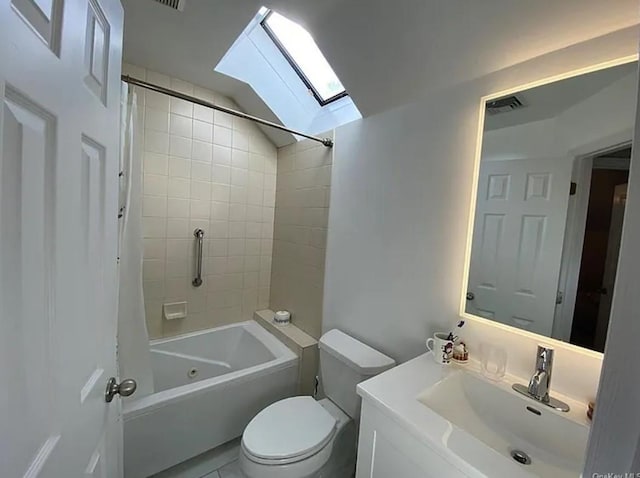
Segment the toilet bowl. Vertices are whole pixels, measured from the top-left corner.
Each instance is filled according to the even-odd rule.
[[[278,401],[258,413],[245,429],[242,438],[240,461],[241,469],[248,478],[350,478],[355,468],[357,441],[357,424],[361,404],[355,389],[358,383],[395,365],[393,359],[335,329],[324,334],[319,343],[321,376],[327,398],[317,401],[311,396],[299,396]]]
[[[250,478],[260,478],[343,477],[350,477],[355,456],[355,426],[350,418],[328,399],[317,401],[309,396],[300,396],[279,401],[260,412],[246,428],[242,438],[240,462],[242,470]]]

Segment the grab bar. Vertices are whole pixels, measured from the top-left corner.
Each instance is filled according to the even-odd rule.
[[[202,229],[198,228],[194,230],[194,236],[196,239],[196,276],[192,282],[193,286],[198,287],[202,285],[203,281],[201,276],[202,272],[203,242],[204,230]]]

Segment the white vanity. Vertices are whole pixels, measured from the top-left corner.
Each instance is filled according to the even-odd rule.
[[[539,476],[559,478],[579,477],[582,471],[590,424],[586,417],[587,405],[565,397],[558,397],[570,405],[570,412],[560,412],[512,391],[512,383],[525,383],[527,379],[507,375],[498,383],[483,378],[476,363],[444,366],[436,364],[430,354],[425,354],[358,385],[358,393],[362,398],[362,409],[356,478],[503,477],[528,477]]]

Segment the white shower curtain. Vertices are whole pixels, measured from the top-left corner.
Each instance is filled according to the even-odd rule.
[[[136,98],[136,92],[125,83],[122,83],[121,98],[121,124],[120,191],[119,266],[118,342],[118,355],[120,379],[131,378],[136,380],[138,387],[134,398],[152,394],[154,389],[149,346],[149,339],[146,324],[142,280],[143,252],[142,227],[142,166]]]

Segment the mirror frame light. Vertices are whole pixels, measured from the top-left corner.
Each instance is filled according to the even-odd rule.
[[[639,61],[640,54],[634,54],[583,68],[567,72],[520,85],[481,97],[480,101],[479,114],[474,163],[472,187],[467,232],[467,236],[462,286],[461,290],[459,315],[465,320],[474,322],[506,331],[534,340],[538,340],[554,347],[570,350],[591,357],[602,359],[603,353],[595,351],[553,338],[548,337],[467,313],[466,308],[466,294],[468,286],[471,254],[479,177],[486,108],[486,102],[516,93],[570,78],[621,65]]]

